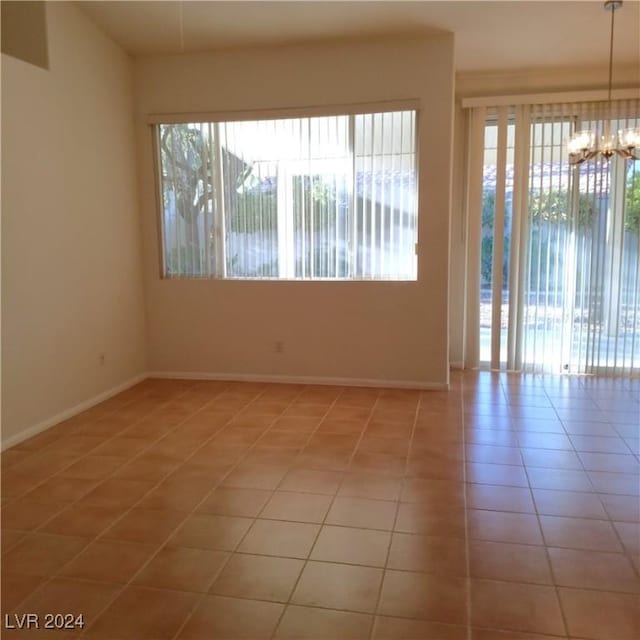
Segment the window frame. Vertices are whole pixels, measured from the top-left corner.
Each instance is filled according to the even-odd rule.
[[[407,278],[389,277],[297,277],[293,276],[279,277],[264,277],[216,275],[210,274],[200,276],[192,275],[172,275],[167,272],[166,237],[165,232],[162,156],[160,141],[161,125],[169,125],[200,123],[231,123],[247,121],[262,121],[304,118],[343,116],[351,117],[359,115],[380,114],[403,111],[413,111],[414,125],[414,144],[415,205],[416,216],[415,227],[415,243],[414,252],[417,258],[419,210],[420,160],[420,99],[404,99],[398,100],[324,106],[302,107],[233,111],[151,114],[147,118],[152,140],[156,215],[159,276],[161,280],[213,280],[283,282],[397,282],[401,283],[416,282],[418,278],[418,265],[416,264],[414,277]],[[352,147],[351,152],[355,156],[355,151]]]

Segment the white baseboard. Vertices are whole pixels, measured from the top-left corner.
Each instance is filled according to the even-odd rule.
[[[90,408],[135,385],[149,377],[146,373],[142,373],[89,399],[82,402],[36,424],[4,440],[0,443],[0,450],[4,450],[40,433],[64,420],[68,419]]]
[[[448,390],[449,386],[447,383],[439,383],[405,380],[391,380],[356,378],[304,376],[260,374],[222,373],[198,372],[172,372],[152,371],[147,375],[152,378],[175,379],[232,381],[315,385],[369,387],[429,390]]]

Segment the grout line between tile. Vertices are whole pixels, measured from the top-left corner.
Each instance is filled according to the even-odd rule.
[[[196,511],[199,506],[222,481],[242,460],[246,456],[246,451],[239,459],[227,472],[222,479],[218,480],[213,486],[194,507],[190,512],[185,512],[185,518],[175,527],[147,560],[129,579],[115,594],[100,611],[95,614],[94,624],[136,578],[158,555],[174,534]],[[236,411],[230,419],[218,426],[215,432],[203,440],[200,446],[183,459],[178,467],[163,477],[146,492],[128,509],[109,526],[113,526],[122,519],[168,478],[174,474],[203,447],[215,438],[217,434],[223,431],[237,414],[257,399],[265,391],[263,390],[243,406],[241,410]],[[229,384],[223,386],[222,390],[198,409],[192,412],[161,437],[160,440],[176,430],[189,419],[201,412],[209,405],[234,386]],[[54,577],[58,577],[62,569],[73,562],[89,545],[100,537],[96,536],[77,554],[60,568]],[[91,630],[91,626],[83,630],[79,637],[83,636]],[[220,566],[217,575],[224,568],[226,562]],[[230,552],[227,561],[232,556]]]
[[[556,599],[560,612],[565,633],[565,636],[568,636],[569,632],[567,617],[563,608],[561,599],[548,548],[546,539],[544,535],[544,531],[542,526],[530,479],[528,470],[525,466],[525,471],[529,484],[529,491],[531,499],[535,509],[535,515],[540,534],[543,540],[543,546],[547,563],[547,567],[552,580]]]
[[[89,539],[88,543],[76,554],[59,568],[55,575],[49,576],[44,576],[41,584],[32,592],[16,605],[16,607],[23,603],[27,598],[32,596],[40,590],[59,574],[59,571],[76,559],[80,554],[104,532],[104,529],[101,533]],[[76,500],[69,503],[61,510],[48,519],[32,531],[29,531],[27,535],[39,532],[42,535],[50,535],[54,536],[57,534],[50,534],[46,532],[41,532],[40,529],[64,511],[72,506],[84,498],[86,494]],[[80,460],[90,455],[90,452],[86,452],[67,466],[59,470],[34,488],[29,490],[30,491],[43,484]],[[126,430],[156,411],[154,410],[146,414],[135,420],[131,424],[123,429]],[[96,486],[98,486],[107,479],[113,477],[113,475],[120,468],[118,467],[109,474],[103,477],[97,482]],[[130,507],[125,509],[121,515],[108,526],[111,526],[124,517],[129,511],[135,507],[135,504]],[[185,390],[170,401],[164,404],[169,404],[188,392],[197,383],[194,383]],[[147,449],[147,447],[131,458],[132,461],[142,455]],[[131,402],[123,404],[123,408],[136,403],[135,397]],[[108,438],[103,444],[119,436],[120,432]],[[161,439],[165,437],[166,433],[157,440],[152,441],[148,448],[152,446]],[[141,500],[147,495],[148,491],[139,499]],[[155,486],[148,490],[150,491],[154,490]],[[77,537],[83,538],[83,536],[70,536]],[[114,412],[118,411],[117,408]]]
[[[271,639],[273,639],[289,606],[296,604],[291,602],[303,574],[307,567],[316,544],[340,489],[345,478],[345,470],[349,468],[359,444],[368,425],[375,408],[378,403],[381,391],[376,394],[376,400],[370,408],[368,417],[364,424],[359,437],[352,451],[348,461],[343,468],[341,477],[335,492],[331,498],[330,503],[323,519],[319,526],[318,530],[299,574],[292,588],[286,603],[276,624],[271,635]],[[344,393],[344,388],[335,399],[331,406],[321,420],[312,434],[307,441],[307,445],[310,442],[314,434],[319,430],[320,426],[337,402],[340,396]]]
[[[233,413],[227,421],[218,425],[216,431],[200,442],[198,446],[187,456],[181,458],[177,467],[161,477],[159,481],[151,486],[134,504],[126,508],[121,515],[98,534],[92,537],[87,545],[62,566],[55,575],[45,577],[40,585],[25,598],[22,602],[36,594],[47,584],[55,578],[65,578],[82,581],[82,579],[63,576],[59,575],[61,570],[72,562],[92,543],[103,536],[106,529],[113,526],[139,505],[143,500],[161,484],[180,470],[193,456],[222,432],[229,427],[230,423],[264,395],[271,386],[265,385],[258,391],[240,409],[232,409]],[[171,532],[165,541],[161,543],[155,553],[134,573],[126,584],[120,586],[116,594],[101,611],[95,615],[95,620],[99,619],[106,610],[147,566],[156,558],[158,554],[179,528],[183,526],[184,522],[196,512],[202,504],[224,481],[235,469],[245,461],[250,452],[260,447],[260,443],[267,433],[274,430],[273,425],[296,400],[304,392],[305,386],[301,384],[298,393],[288,401],[286,407],[269,422],[266,426],[262,427],[262,433],[248,446],[244,447],[239,457],[235,461],[204,495],[191,511],[184,513],[184,518]],[[460,417],[462,434],[464,501],[466,572],[467,639],[470,640],[472,631],[471,624],[471,609],[470,586],[471,582],[469,545],[470,541],[468,519],[468,488],[472,483],[468,483],[466,466],[467,460],[467,449],[465,419],[465,405],[466,399],[464,379],[460,379],[460,401],[462,410]],[[313,543],[287,601],[283,607],[280,618],[274,628],[273,634],[275,634],[288,606],[292,605],[291,599],[306,567],[309,562],[321,531],[325,525],[328,515],[349,472],[352,471],[351,464],[358,450],[376,408],[379,404],[382,391],[379,391],[373,404],[369,409],[369,415],[352,450],[347,463],[342,466],[340,482],[332,495],[331,500],[321,523],[311,523],[319,526]],[[222,396],[229,392],[233,398],[233,391],[236,387],[231,382],[217,389],[215,395],[207,400],[198,408],[193,410],[172,427],[150,442],[148,446],[126,461],[123,466],[127,465],[145,454],[153,446],[177,430],[183,424],[194,416],[203,411]],[[238,549],[259,518],[268,520],[283,521],[275,518],[265,518],[261,516],[269,500],[267,500],[257,516],[250,518],[253,522],[231,551],[229,551],[226,559],[211,578],[206,591],[199,593],[200,597],[194,605],[190,613],[176,633],[173,638],[177,638],[203,599],[207,596],[212,585],[231,558],[238,553]],[[98,448],[114,438],[125,436],[126,432],[140,422],[169,405],[197,390],[199,384],[195,382],[182,389],[170,400],[142,415],[133,420],[130,424],[114,434],[109,434],[108,438],[99,444]],[[314,429],[309,432],[304,445],[296,449],[296,455],[287,463],[287,470],[274,489],[270,490],[270,498],[279,488],[289,472],[298,468],[295,464],[332,409],[345,392],[345,388],[341,388]],[[370,637],[374,632],[376,627],[377,615],[394,533],[395,534],[402,495],[395,500],[396,505],[393,526],[392,530],[378,529],[373,530],[389,532],[389,543],[387,547],[386,558],[378,591],[375,610],[372,616],[370,628]],[[626,556],[633,567],[636,574],[640,575],[637,565],[632,561],[632,554],[623,544],[619,533],[613,525],[613,520],[601,499],[602,492],[597,492],[582,460],[579,458],[580,462],[592,488],[591,492],[574,492],[578,493],[587,493],[598,496],[607,516],[606,520],[602,518],[589,518],[593,520],[608,521],[613,529],[623,552],[608,552]],[[152,388],[140,394],[135,396],[116,408],[99,415],[103,417],[116,414],[125,407],[134,407],[139,402],[143,404],[154,392]],[[550,573],[562,616],[566,635],[568,632],[568,625],[559,595],[559,586],[556,581],[549,555],[549,548],[543,536],[544,544],[531,546],[544,546]],[[42,484],[61,473],[79,460],[91,455],[95,448],[81,454],[68,465],[56,471],[41,482],[19,496],[14,496],[3,504],[3,508],[14,500],[19,499]],[[405,457],[405,472],[402,477],[403,485],[408,478],[408,465],[412,449],[416,429],[417,417],[422,401],[422,394],[418,400],[407,451]],[[518,487],[528,489],[535,508],[534,513],[529,515],[535,515],[541,532],[543,531],[541,526],[539,509],[535,502],[528,469],[522,457],[522,447],[518,444],[522,465],[528,481],[528,487]],[[49,522],[88,494],[83,494],[80,498],[68,503],[59,511],[32,531],[24,532],[27,536],[38,531],[42,535],[50,535],[40,530]],[[96,487],[108,479],[113,477],[122,467],[118,467],[109,474],[98,480]],[[503,377],[498,377],[500,393],[505,394]],[[367,527],[343,525],[338,524],[337,527],[344,527],[367,530],[371,530]],[[549,400],[555,412],[559,416],[552,399],[545,391],[545,395]],[[334,562],[330,564],[341,564],[351,566],[372,566],[370,565],[355,565],[351,563]],[[48,448],[44,447],[33,452],[33,456],[37,456]],[[571,452],[578,453],[573,441],[569,438],[573,448]],[[166,589],[158,588],[159,591],[183,591],[174,589]],[[327,607],[318,606],[313,608],[333,610]],[[236,598],[241,600],[246,599],[260,600],[259,598]],[[548,491],[566,491],[563,489],[551,489]],[[359,473],[369,473],[365,470],[358,469]],[[540,584],[516,581],[521,584]],[[617,594],[630,592],[610,591]],[[5,550],[8,552],[15,547],[14,545]],[[583,587],[574,587],[585,590],[593,590]],[[312,461],[307,468],[314,468]],[[512,486],[510,485],[486,485],[490,486]],[[500,580],[496,581],[508,583],[511,581]],[[603,592],[600,588],[592,591]],[[85,424],[80,424],[77,428],[82,428]],[[284,522],[296,522],[291,519]],[[318,560],[317,562],[329,562],[329,561]],[[624,440],[621,436],[617,436],[620,440]],[[493,508],[488,511],[498,511]],[[397,477],[395,474],[388,477]],[[560,424],[565,427],[560,419]],[[501,406],[501,402],[495,406]],[[604,436],[614,438],[616,436]],[[16,544],[20,544],[21,538]],[[233,598],[236,596],[224,596]],[[155,587],[144,587],[151,589]],[[401,618],[401,616],[390,616]]]
[[[469,521],[468,487],[467,478],[467,450],[465,420],[464,403],[464,380],[460,380],[461,394],[460,402],[461,406],[460,425],[461,431],[463,457],[462,466],[464,488],[463,495],[464,517],[465,545],[465,566],[466,570],[465,583],[465,602],[466,624],[466,636],[467,640],[472,640],[472,620],[471,575],[470,540]]]
[[[382,576],[380,581],[369,632],[369,640],[373,639],[377,626],[377,622],[380,614],[379,611],[384,584],[388,568],[389,559],[394,536],[395,535],[400,505],[400,500],[406,479],[408,475],[409,462],[411,457],[418,416],[420,412],[422,398],[421,394],[416,405],[408,446],[406,450],[405,466],[401,484],[400,492],[396,501],[395,511],[384,563]]]

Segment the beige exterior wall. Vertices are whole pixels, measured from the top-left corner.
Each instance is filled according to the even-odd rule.
[[[136,188],[131,61],[71,3],[47,3],[50,71],[42,69],[3,54],[2,63],[2,443],[10,443],[58,415],[121,384],[146,370],[144,314]]]

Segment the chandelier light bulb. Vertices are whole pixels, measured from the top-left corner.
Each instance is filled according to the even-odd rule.
[[[610,157],[615,152],[617,145],[617,136],[613,134],[609,134],[607,135],[603,135],[600,140],[600,149],[601,153],[607,157]]]
[[[594,146],[594,133],[590,131],[579,131],[574,134],[568,143],[569,154],[573,155],[585,151],[587,151]]]
[[[621,130],[618,133],[618,139],[620,147],[630,150],[636,149],[640,148],[640,128],[637,127]]]

